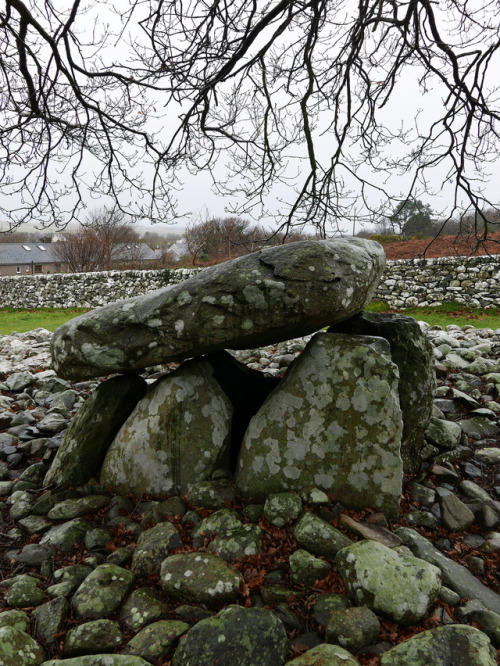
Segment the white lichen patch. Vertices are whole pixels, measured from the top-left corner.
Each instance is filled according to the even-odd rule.
[[[258,310],[263,310],[268,308],[267,302],[263,292],[258,287],[256,284],[248,284],[243,290],[243,294],[247,302],[253,307]]]
[[[190,304],[192,300],[192,296],[187,290],[183,290],[177,297],[177,302],[179,306],[182,306]]]
[[[226,294],[221,297],[221,303],[226,306],[230,308],[234,307],[234,297],[230,294]]]
[[[185,324],[183,320],[179,320],[175,321],[174,326],[177,335],[179,338],[182,334],[184,330],[185,326]]]

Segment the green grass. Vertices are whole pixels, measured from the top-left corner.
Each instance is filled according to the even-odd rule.
[[[449,302],[437,307],[409,308],[402,310],[390,309],[387,303],[379,302],[372,302],[366,309],[373,312],[396,312],[427,322],[432,326],[437,325],[444,327],[450,324],[455,324],[459,326],[471,325],[477,328],[488,328],[495,329],[500,328],[500,309],[496,308],[482,310],[467,308],[456,302]]]
[[[38,328],[44,328],[50,331],[54,331],[57,327],[71,319],[88,311],[88,308],[71,308],[67,309],[59,308],[22,309],[4,308],[0,308],[0,335],[9,335],[15,331],[19,333],[29,331]]]
[[[479,328],[500,328],[500,309],[481,310],[464,308],[459,303],[447,303],[435,308],[409,308],[403,311],[390,309],[386,303],[372,302],[366,309],[373,312],[401,312],[416,319],[425,321],[432,325],[439,325],[444,327],[449,324],[455,324],[462,326],[469,324]],[[9,335],[15,331],[21,333],[41,327],[53,331],[59,326],[67,321],[89,310],[84,308],[57,309],[53,308],[45,308],[29,310],[22,309],[2,308],[0,312],[0,335]]]

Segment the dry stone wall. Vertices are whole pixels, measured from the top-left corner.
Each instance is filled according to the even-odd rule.
[[[376,297],[386,301],[393,307],[420,307],[440,305],[444,302],[455,301],[473,307],[487,308],[500,307],[500,255],[474,257],[449,257],[441,258],[388,261],[381,281],[376,292]]]
[[[452,300],[472,306],[485,308],[500,307],[500,254],[483,257],[452,257],[422,260],[408,260],[388,261],[375,297],[385,300],[393,307],[434,306]],[[73,274],[63,274],[28,276],[0,277],[0,307],[10,306],[16,308],[60,307],[87,307],[92,308],[107,304],[118,299],[136,296],[187,279],[201,269],[191,269],[140,271],[119,271]]]
[[[108,304],[117,300],[140,295],[170,285],[179,283],[197,273],[200,269],[157,270],[141,271],[135,270],[66,274],[57,274],[30,276],[16,276],[0,278],[0,307],[29,308],[52,307],[84,307],[93,308]]]

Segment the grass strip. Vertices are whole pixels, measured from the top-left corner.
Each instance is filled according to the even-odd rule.
[[[392,312],[404,314],[427,322],[432,326],[438,325],[444,328],[450,324],[457,324],[458,326],[471,325],[477,328],[488,328],[495,329],[500,328],[500,309],[496,308],[482,310],[469,308],[455,302],[446,303],[438,307],[410,308],[403,310],[390,308],[386,302],[374,301],[366,309],[372,312]],[[88,308],[50,308],[28,309],[0,308],[0,335],[9,335],[15,332],[20,333],[42,328],[52,331],[67,321],[88,311]]]

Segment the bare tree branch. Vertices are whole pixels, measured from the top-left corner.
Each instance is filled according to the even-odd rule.
[[[181,186],[182,173],[210,172],[216,193],[229,197],[228,212],[260,218],[272,212],[279,232],[314,224],[321,236],[344,228],[355,208],[368,218],[392,210],[404,183],[406,200],[434,195],[447,188],[449,218],[464,207],[480,220],[486,210],[499,208],[499,199],[485,194],[490,167],[498,155],[500,107],[495,72],[499,70],[500,28],[495,0],[445,0],[439,3],[423,0],[259,0],[127,1],[116,3],[114,15],[109,14],[110,3],[99,0],[68,0],[56,9],[51,0],[6,0],[0,19],[0,73],[2,89],[0,105],[0,204],[13,229],[28,220],[63,226],[72,219],[80,219],[92,198],[107,197],[118,210],[138,218],[165,219],[175,215],[175,189]],[[412,81],[423,104],[422,114],[407,108],[405,81]],[[487,225],[477,224],[479,241]]]

